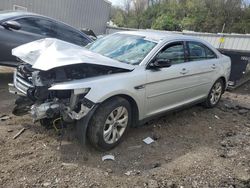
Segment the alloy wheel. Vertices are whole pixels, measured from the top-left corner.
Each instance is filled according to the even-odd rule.
[[[220,99],[220,98],[222,94],[222,90],[223,90],[222,86],[220,82],[218,82],[213,86],[210,96],[210,101],[212,105],[213,105],[217,104]]]
[[[104,128],[103,131],[103,135],[104,141],[108,144],[113,144],[119,140],[125,131],[128,124],[128,111],[124,106],[120,106],[113,110],[108,116],[105,122]]]

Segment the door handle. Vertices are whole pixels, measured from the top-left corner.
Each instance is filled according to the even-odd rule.
[[[214,63],[211,67],[212,69],[216,69],[216,65]]]
[[[180,73],[184,75],[188,73],[189,71],[185,68],[183,68]]]

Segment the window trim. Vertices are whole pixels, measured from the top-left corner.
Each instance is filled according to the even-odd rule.
[[[145,69],[148,69],[150,64],[159,53],[166,47],[172,44],[177,43],[181,43],[183,44],[184,54],[184,61],[183,63],[179,63],[177,64],[182,64],[187,62],[187,54],[186,41],[182,40],[172,40],[174,41],[169,41],[162,46],[162,47],[157,50],[157,52],[155,52],[147,63],[145,67],[147,68]],[[175,65],[176,65],[176,63],[172,64]]]

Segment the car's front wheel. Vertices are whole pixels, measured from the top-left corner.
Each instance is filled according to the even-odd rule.
[[[206,107],[211,108],[216,106],[219,102],[223,93],[224,89],[224,83],[222,79],[220,79],[216,81],[212,87],[206,100],[204,104],[205,104]]]
[[[131,107],[129,103],[126,99],[119,97],[115,97],[101,104],[93,116],[90,122],[87,133],[88,138],[91,144],[100,150],[110,150],[121,142],[131,123]]]

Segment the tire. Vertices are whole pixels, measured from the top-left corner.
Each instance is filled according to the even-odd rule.
[[[216,106],[219,102],[224,91],[225,85],[224,87],[224,83],[222,79],[218,79],[214,84],[211,89],[205,102],[203,103],[205,107],[210,108],[212,108]]]
[[[99,150],[104,151],[110,150],[119,144],[123,139],[129,128],[131,124],[131,118],[132,116],[130,103],[125,99],[121,97],[116,97],[107,101],[100,105],[100,106],[93,115],[92,119],[90,121],[87,131],[87,136],[90,143],[92,145]]]

